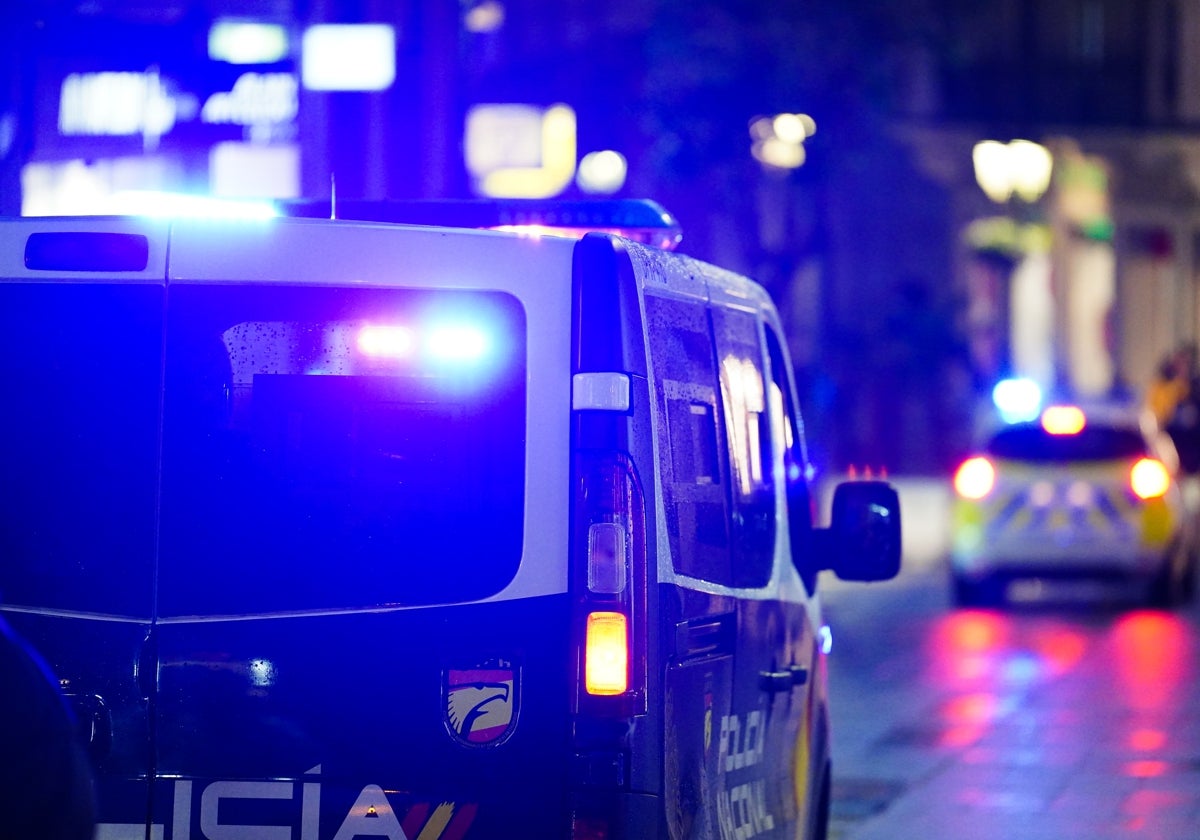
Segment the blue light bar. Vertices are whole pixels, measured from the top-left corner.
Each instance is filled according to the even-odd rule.
[[[129,215],[158,218],[226,218],[265,219],[277,216],[278,212],[272,202],[263,201],[223,199],[200,195],[167,192],[131,190],[114,194],[109,200],[110,212],[119,215]]]
[[[334,206],[329,199],[278,201],[278,211],[285,216],[383,222],[444,227],[526,231],[580,237],[589,232],[614,233],[641,243],[666,250],[674,249],[682,239],[682,230],[676,218],[656,202],[646,199],[585,199],[575,200],[507,199],[383,201],[365,200],[337,201]]]

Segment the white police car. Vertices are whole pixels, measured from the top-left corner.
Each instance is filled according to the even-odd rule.
[[[99,776],[100,837],[174,840],[519,837],[822,837],[828,814],[830,771],[824,632],[815,582],[823,568],[853,580],[887,579],[899,570],[900,524],[896,493],[878,481],[842,485],[827,529],[813,526],[803,430],[779,319],[765,291],[747,279],[630,237],[671,245],[679,235],[672,219],[653,204],[518,206],[480,220],[473,205],[451,206],[439,224],[398,224],[403,208],[337,207],[337,217],[222,221],[115,218],[0,220],[0,371],[8,396],[0,422],[6,516],[0,531],[2,612],[48,659],[74,701]],[[529,234],[533,224],[608,229],[574,238]],[[477,226],[517,225],[517,232],[454,228],[460,219]]]
[[[1155,605],[1172,606],[1194,594],[1197,557],[1196,528],[1172,469],[1175,460],[1169,440],[1145,434],[1134,411],[1113,406],[1050,405],[1030,419],[997,426],[955,471],[950,563],[954,599],[961,605],[1001,603],[1012,595],[1038,597],[1081,590],[1119,589]]]

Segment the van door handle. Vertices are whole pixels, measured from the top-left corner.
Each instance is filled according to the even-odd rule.
[[[790,691],[795,684],[794,677],[791,669],[781,671],[760,671],[759,678],[760,688],[767,693],[774,694],[780,692]]]
[[[793,685],[798,686],[804,686],[808,681],[808,670],[804,665],[792,664],[785,667],[791,673],[793,681]]]
[[[707,656],[718,656],[732,654],[734,646],[734,614],[726,613],[678,622],[675,628],[675,655],[682,659],[690,659]]]

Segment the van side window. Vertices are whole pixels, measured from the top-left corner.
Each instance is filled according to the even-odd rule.
[[[732,584],[725,470],[726,457],[717,397],[719,386],[712,347],[707,309],[704,303],[647,295],[646,308],[659,414],[664,422],[660,424],[658,445],[662,455],[663,489],[670,544],[676,570],[682,574],[725,585]]]
[[[767,401],[764,359],[757,314],[736,310],[714,307],[712,313],[732,477],[730,491],[732,513],[733,584],[742,587],[762,586],[770,579],[774,559],[776,506],[773,480],[771,438]]]
[[[807,459],[804,449],[803,426],[787,374],[781,341],[769,326],[766,330],[767,349],[771,372],[769,401],[775,428],[780,430],[774,443],[776,457],[782,460],[788,510],[787,514],[792,557],[810,594],[815,592],[817,577],[811,563],[806,562],[812,537],[813,508],[807,482]]]

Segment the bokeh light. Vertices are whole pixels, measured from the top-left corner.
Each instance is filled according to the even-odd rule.
[[[614,194],[624,186],[628,171],[628,165],[624,156],[614,150],[603,150],[589,153],[581,159],[576,177],[576,182],[582,191],[592,194]]]
[[[1003,421],[1007,423],[1023,422],[1033,420],[1039,415],[1042,399],[1042,390],[1036,382],[1027,378],[1003,379],[995,385],[992,392],[992,400]]]

